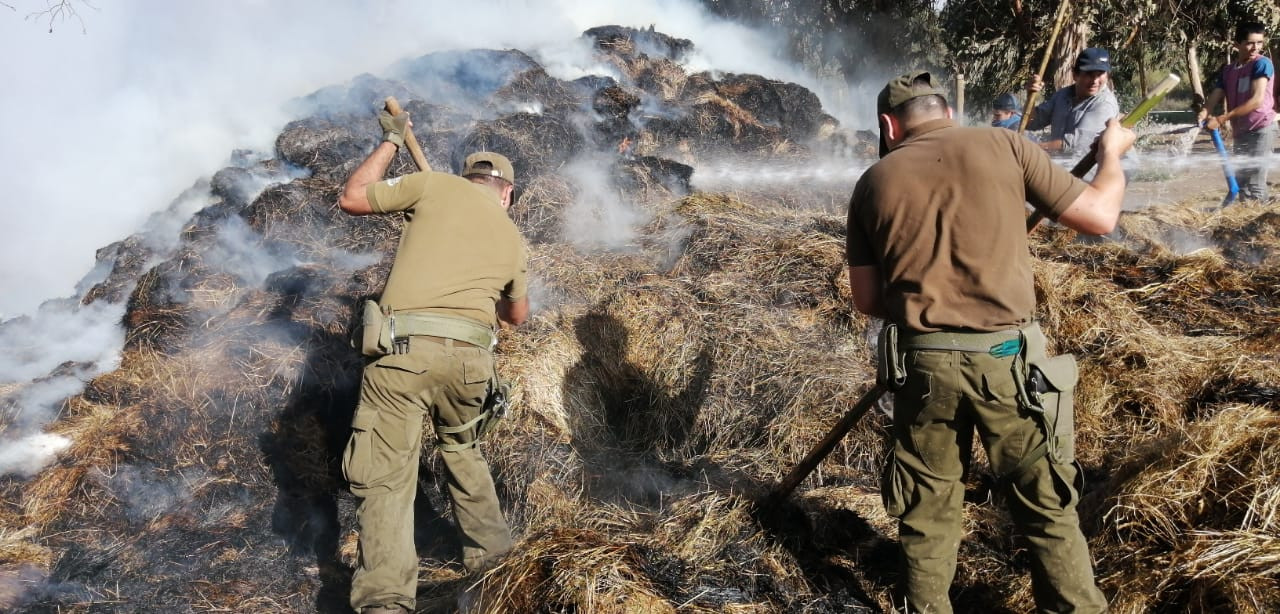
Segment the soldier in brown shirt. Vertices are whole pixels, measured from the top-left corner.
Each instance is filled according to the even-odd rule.
[[[887,319],[882,339],[882,382],[895,392],[893,446],[881,484],[886,511],[897,518],[905,564],[895,601],[903,612],[951,613],[948,593],[962,536],[963,475],[967,473],[974,430],[978,431],[1012,516],[1032,557],[1033,592],[1039,612],[1102,612],[1107,602],[1096,586],[1087,547],[1076,513],[1081,476],[1074,459],[1070,401],[1076,373],[1072,357],[1046,357],[1044,338],[1034,321],[1035,297],[1025,222],[1025,202],[1059,223],[1089,235],[1109,233],[1119,216],[1125,185],[1119,157],[1133,144],[1134,134],[1113,120],[1098,140],[1098,172],[1088,184],[1055,165],[1041,149],[1013,132],[989,127],[956,127],[942,91],[928,72],[914,72],[892,80],[878,96],[882,159],[859,179],[850,202],[846,251],[854,306],[860,312]]]
[[[467,157],[461,177],[445,173],[423,172],[382,180],[408,125],[407,113],[393,117],[383,111],[384,139],[348,179],[338,205],[352,215],[404,212],[406,220],[395,260],[379,304],[393,320],[391,352],[367,364],[343,464],[344,473],[359,498],[359,561],[352,580],[351,605],[359,612],[409,612],[414,610],[419,565],[415,549],[413,511],[424,421],[430,420],[448,477],[448,488],[463,547],[463,562],[468,571],[481,570],[511,549],[512,541],[487,463],[475,445],[490,411],[485,404],[495,390],[494,327],[498,319],[517,326],[528,317],[526,248],[518,230],[507,214],[514,185],[513,165],[499,153],[481,152]]]

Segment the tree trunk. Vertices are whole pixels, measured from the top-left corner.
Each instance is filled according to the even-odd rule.
[[[1137,49],[1137,57],[1139,68],[1138,72],[1140,91],[1144,97],[1148,94],[1147,70],[1145,56],[1141,49]]]
[[[1195,40],[1190,40],[1187,52],[1188,74],[1191,86],[1193,90],[1193,98],[1192,105],[1195,110],[1199,110],[1203,105],[1206,99],[1200,69],[1200,63],[1198,57],[1198,48]]]
[[[1088,24],[1082,21],[1071,21],[1064,25],[1058,43],[1053,62],[1056,67],[1053,71],[1055,88],[1061,88],[1070,85],[1073,81],[1072,70],[1076,56],[1088,46],[1090,31]]]

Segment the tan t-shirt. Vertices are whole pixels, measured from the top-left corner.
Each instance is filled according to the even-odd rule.
[[[427,311],[470,318],[491,326],[496,324],[495,304],[500,297],[515,301],[527,295],[527,253],[522,237],[492,189],[452,174],[436,172],[421,172],[373,183],[367,189],[367,195],[374,211],[380,213],[405,211],[406,219],[399,247],[380,303],[397,311]]]
[[[908,132],[906,141],[865,172],[856,185],[849,207],[846,255],[849,266],[876,265],[885,284],[884,303],[890,321],[915,331],[959,330],[990,331],[1013,329],[1027,323],[1034,317],[1035,299],[1025,219],[1027,201],[1055,221],[1087,186],[1055,163],[1039,147],[1014,131],[988,127],[956,127],[951,120],[939,119],[921,124]]]

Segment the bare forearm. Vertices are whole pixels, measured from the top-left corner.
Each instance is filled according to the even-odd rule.
[[[366,190],[369,185],[382,179],[395,156],[397,151],[397,145],[383,140],[355,170],[348,179],[339,198],[339,206],[348,213],[354,215],[362,215],[373,213],[372,206],[368,200]]]
[[[887,319],[883,301],[883,282],[878,270],[875,266],[858,266],[847,268],[850,280],[851,300],[854,310],[869,316]]]

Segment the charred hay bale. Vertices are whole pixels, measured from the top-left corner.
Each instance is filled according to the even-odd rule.
[[[756,75],[731,75],[717,81],[705,72],[688,76],[682,87],[682,97],[674,106],[680,112],[662,114],[646,119],[642,125],[660,142],[669,143],[686,140],[699,152],[714,152],[728,148],[739,152],[776,154],[800,150],[818,136],[819,129],[836,122],[824,113],[815,95],[802,87],[793,84],[769,80]]]
[[[414,133],[432,170],[444,172],[460,172],[461,168],[453,168],[452,154],[455,145],[477,120],[476,109],[462,109],[446,105],[431,104],[422,100],[402,101],[403,107],[411,116],[414,126]],[[414,167],[405,166],[394,170],[391,174],[402,174],[419,170]]]
[[[638,29],[615,25],[592,27],[584,32],[583,36],[592,40],[595,47],[604,53],[630,57],[643,54],[660,56],[676,60],[680,59],[694,48],[692,41],[674,37],[656,31],[651,27],[647,29]]]
[[[717,83],[717,93],[751,115],[762,125],[780,129],[784,138],[797,142],[806,142],[815,135],[820,126],[831,118],[823,112],[817,96],[807,89],[796,84],[763,78],[757,75],[741,74],[730,74]]]
[[[654,156],[625,156],[616,160],[612,169],[614,181],[617,187],[637,200],[648,200],[658,193],[662,197],[680,197],[688,194],[691,190],[690,182],[694,169],[690,166],[671,160]]]
[[[690,82],[690,77],[682,65],[669,59],[660,57],[644,57],[632,61],[627,67],[627,73],[637,87],[664,102],[672,102],[680,99],[686,93],[686,87]]]
[[[220,199],[222,206],[233,211],[238,210],[249,204],[252,194],[249,186],[253,183],[254,175],[249,169],[233,166],[224,168],[215,173],[210,182],[210,192],[215,198]]]
[[[373,223],[345,213],[337,208],[338,185],[334,183],[312,177],[273,185],[264,190],[254,202],[241,213],[240,219],[259,236],[247,236],[243,238],[270,250],[272,244],[290,245],[298,247],[309,246],[321,252],[348,243],[345,239],[360,230],[375,226],[389,232],[389,225]]]
[[[548,173],[535,177],[521,188],[519,196],[511,206],[508,211],[526,240],[531,243],[552,243],[562,240],[562,214],[565,208],[573,202],[574,196],[573,186],[560,174]]]
[[[581,151],[584,145],[582,137],[573,127],[561,120],[546,114],[516,113],[495,120],[478,122],[473,128],[455,147],[453,155],[454,168],[461,169],[466,156],[477,151],[493,151],[503,154],[511,160],[517,175],[518,184],[526,182],[537,176],[554,171]]]
[[[634,131],[630,115],[633,110],[639,105],[641,100],[639,96],[625,88],[617,86],[611,86],[597,91],[592,98],[592,108],[600,118],[593,126],[599,146],[606,147],[619,144]]]
[[[101,300],[113,303],[125,300],[127,292],[131,291],[135,282],[142,273],[144,268],[154,256],[154,251],[140,234],[132,236],[99,249],[95,253],[95,259],[99,266],[110,266],[110,271],[104,279],[87,290],[80,301],[85,305]]]
[[[331,118],[311,117],[288,123],[275,142],[279,157],[291,164],[309,169],[317,176],[336,182],[344,181],[382,137],[377,123],[369,120],[369,116],[362,113],[341,115]]]
[[[147,349],[163,353],[175,352],[180,348],[185,334],[190,325],[189,317],[196,311],[189,303],[184,291],[175,279],[178,273],[178,261],[170,260],[155,266],[140,277],[128,301],[123,323],[126,329],[125,350]]]
[[[1111,609],[1123,612],[1176,611],[1274,611],[1280,608],[1280,593],[1275,582],[1280,549],[1275,540],[1280,507],[1280,420],[1273,411],[1247,405],[1225,410],[1211,420],[1130,448],[1105,488],[1105,498],[1100,505],[1104,528],[1093,546],[1102,586],[1112,597]]]
[[[511,113],[545,113],[562,119],[581,108],[586,100],[580,94],[578,89],[565,82],[550,76],[541,66],[521,71],[494,93],[488,105],[500,114]]]

